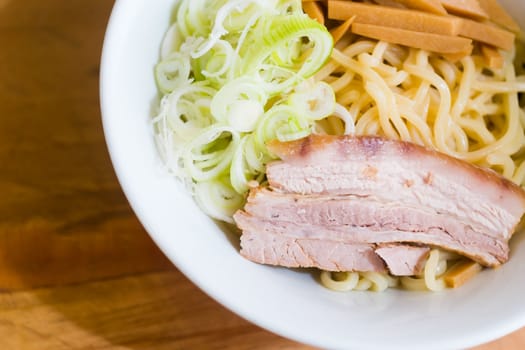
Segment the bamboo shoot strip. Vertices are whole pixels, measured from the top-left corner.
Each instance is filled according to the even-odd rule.
[[[454,53],[442,54],[443,57],[452,62],[456,62],[460,60],[466,56],[471,55],[474,47],[475,46],[471,44],[463,50]]]
[[[334,41],[334,44],[338,42],[348,31],[351,26],[351,25],[355,19],[355,15],[338,26],[329,31],[332,36]]]
[[[485,10],[481,6],[478,0],[440,0],[443,6],[449,13],[471,18],[480,19],[487,19],[490,17]]]
[[[501,48],[508,51],[511,50],[514,44],[515,35],[507,30],[502,29],[490,24],[487,24],[467,19],[461,19],[462,23],[459,35],[484,43]]]
[[[462,285],[482,270],[481,265],[473,261],[462,261],[453,266],[450,270],[445,273],[444,280],[448,287],[452,288],[456,288]]]
[[[394,1],[404,5],[409,8],[423,11],[440,15],[446,15],[447,13],[445,9],[439,0],[394,0]]]
[[[358,23],[353,23],[351,27],[351,31],[356,34],[376,39],[430,51],[446,54],[461,52],[468,50],[472,42],[470,39],[452,36],[421,32],[411,31],[403,29],[394,28],[382,26]]]
[[[503,66],[504,60],[503,56],[500,53],[497,49],[492,46],[486,45],[481,45],[481,51],[486,62],[489,67],[494,69],[496,68],[500,68]]]
[[[324,25],[325,24],[325,20],[324,16],[323,11],[320,4],[318,2],[310,1],[302,4],[302,7],[305,13],[311,18],[316,20],[320,23]]]
[[[517,23],[496,0],[480,0],[480,4],[488,14],[491,21],[515,33],[519,33],[521,31],[520,27]]]
[[[356,3],[350,1],[332,0],[328,0],[328,18],[336,20],[346,20],[355,15],[356,17],[354,23],[375,25],[379,26],[396,28],[419,32],[425,32],[452,36],[459,34],[461,27],[461,19],[450,16],[443,16],[431,14],[420,11],[408,9],[392,8],[372,4]]]

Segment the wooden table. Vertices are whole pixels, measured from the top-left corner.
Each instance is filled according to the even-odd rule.
[[[305,349],[310,348],[269,333],[239,318],[205,295],[183,276],[158,250],[135,217],[119,187],[108,157],[100,121],[98,90],[99,60],[104,32],[113,2],[109,0],[0,0],[0,343],[0,349],[232,349]],[[525,347],[525,328],[502,339],[476,349],[520,349]]]

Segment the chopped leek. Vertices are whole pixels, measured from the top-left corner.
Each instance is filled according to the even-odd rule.
[[[296,73],[287,84],[292,84],[300,82],[300,78],[308,78],[318,71],[328,58],[333,46],[333,40],[323,25],[303,14],[299,13],[291,15],[268,16],[262,17],[253,30],[248,35],[240,52],[243,59],[236,71],[238,75],[253,74],[264,68],[265,64],[269,67],[276,66],[282,68],[288,68]]]
[[[302,13],[301,0],[180,0],[175,10],[174,22],[166,33],[161,48],[160,60],[153,71],[161,97],[158,113],[153,121],[156,140],[167,167],[191,188],[198,204],[211,217],[232,223],[232,214],[242,206],[251,181],[264,182],[266,164],[276,158],[265,146],[270,139],[291,140],[306,136],[312,132],[316,121],[334,115],[346,121],[353,118],[336,104],[333,90],[326,83],[316,83],[309,78],[319,70],[330,56],[333,44],[332,38],[324,26]]]
[[[175,54],[159,63],[155,66],[155,77],[159,90],[164,93],[169,93],[179,87],[181,87],[189,80],[190,72],[190,61],[184,56],[180,54]]]

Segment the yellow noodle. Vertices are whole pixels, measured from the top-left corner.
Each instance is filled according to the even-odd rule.
[[[358,283],[354,290],[359,291],[369,290],[373,285],[372,281],[368,279],[364,278],[361,278]]]
[[[385,274],[381,274],[376,272],[364,272],[360,274],[365,278],[372,282],[372,286],[369,288],[374,291],[379,292],[386,290],[389,286],[389,280],[387,279]]]
[[[337,88],[336,100],[346,107],[355,120],[357,134],[378,134],[389,138],[410,141],[425,145],[461,159],[483,166],[488,166],[523,185],[523,170],[512,155],[518,152],[525,143],[523,128],[525,124],[525,113],[519,105],[518,93],[525,92],[525,77],[517,77],[512,63],[515,52],[504,53],[505,62],[503,69],[491,69],[485,66],[484,60],[477,56],[467,56],[455,64],[430,52],[366,39],[356,41],[333,51],[332,60],[317,74],[316,79],[325,80],[337,72],[337,79],[331,81]],[[351,77],[346,87],[341,85]]]
[[[514,162],[508,154],[504,154],[499,152],[496,152],[488,155],[487,160],[488,164],[493,168],[499,167],[501,170],[501,172],[505,177],[512,178],[515,172],[515,167],[516,167]]]
[[[451,109],[451,113],[450,117],[456,120],[459,118],[464,110],[467,103],[470,98],[471,92],[471,88],[473,84],[475,76],[475,69],[473,59],[469,56],[462,59],[461,63],[463,67],[463,72],[461,80],[460,79],[459,89],[454,102]]]
[[[332,272],[326,271],[322,271],[320,277],[321,281],[323,285],[333,290],[340,291],[349,291],[354,289],[357,285],[359,281],[359,274],[355,272],[345,273],[339,273],[339,275],[344,277],[339,280],[333,279]]]
[[[415,291],[423,291],[428,290],[425,284],[425,280],[423,279],[416,278],[407,276],[404,276],[400,278],[400,280],[401,286],[405,289]]]
[[[339,78],[331,82],[330,83],[330,84],[336,94],[338,92],[341,90],[351,82],[354,76],[354,72],[348,71],[343,75]]]
[[[525,76],[517,77],[513,64],[514,52],[503,53],[505,62],[502,69],[490,69],[481,56],[468,56],[454,63],[434,54],[422,50],[370,40],[359,39],[353,42],[340,43],[333,51],[331,60],[314,78],[330,83],[336,92],[336,101],[348,110],[355,122],[356,135],[375,134],[425,145],[458,158],[483,166],[489,167],[522,186],[525,186],[525,111],[520,104],[518,93],[525,93]],[[452,263],[460,257],[456,254],[432,249],[421,276],[395,278],[386,274],[368,273],[354,273],[352,279],[352,290],[379,290],[398,285],[403,288],[413,290],[441,290],[446,287],[441,276]],[[328,119],[324,125],[334,133],[339,133],[345,128]]]
[[[443,279],[438,277],[436,272],[438,267],[439,261],[439,250],[433,249],[430,253],[424,269],[424,279],[426,287],[430,290],[435,291],[442,291],[445,287],[445,283]]]
[[[525,182],[525,161],[522,161],[516,169],[512,179],[515,182],[522,185],[523,186]]]
[[[337,135],[343,135],[345,132],[345,126],[341,119],[336,117],[331,116],[327,118],[327,123],[331,126],[332,130],[332,134]]]

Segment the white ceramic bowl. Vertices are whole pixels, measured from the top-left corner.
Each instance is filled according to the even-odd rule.
[[[164,173],[154,145],[149,118],[156,91],[152,73],[158,55],[161,39],[168,25],[174,0],[121,0],[116,2],[105,38],[101,72],[101,100],[104,128],[111,157],[123,190],[137,215],[154,240],[172,262],[198,286],[216,300],[246,319],[277,334],[319,347],[349,349],[454,349],[470,347],[500,337],[525,325],[525,247],[524,234],[514,236],[510,261],[500,269],[485,271],[461,288],[438,293],[422,293],[391,290],[383,293],[363,292],[338,293],[323,288],[310,273],[258,265],[243,259],[238,253],[238,237],[233,237],[202,213],[181,186],[172,178]],[[525,2],[521,0],[505,0],[504,5],[508,7],[521,23],[525,23]]]

